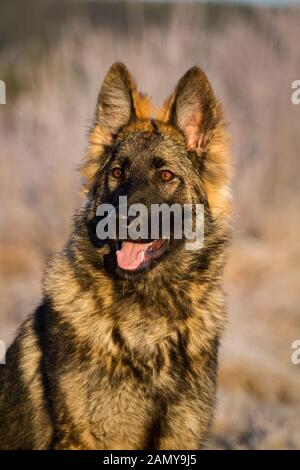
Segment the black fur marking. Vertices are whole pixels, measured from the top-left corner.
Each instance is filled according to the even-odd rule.
[[[55,412],[53,398],[56,392],[54,389],[53,384],[49,375],[49,368],[48,359],[49,350],[51,351],[50,339],[47,333],[48,331],[48,324],[49,314],[51,314],[52,307],[49,301],[45,300],[43,304],[38,307],[34,314],[33,328],[38,342],[41,353],[40,367],[39,367],[42,384],[42,387],[44,395],[44,399],[52,425],[53,431],[50,447],[52,449],[59,437],[59,433],[56,427]]]
[[[139,381],[143,381],[147,383],[150,381],[152,375],[152,371],[150,367],[146,364],[136,357],[133,357],[133,353],[129,349],[118,327],[119,326],[114,326],[112,333],[112,339],[116,345],[118,345],[122,351],[123,355],[121,360],[124,365],[132,372],[134,377]]]
[[[144,449],[149,450],[154,450],[159,448],[160,441],[166,431],[167,426],[166,424],[166,420],[168,409],[168,402],[167,397],[163,397],[162,394],[158,395],[159,394],[153,396],[153,413],[152,411],[153,418],[149,425],[145,436]]]

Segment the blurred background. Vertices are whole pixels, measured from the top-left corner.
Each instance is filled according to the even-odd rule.
[[[198,64],[205,70],[223,105],[232,140],[231,144],[235,170],[233,241],[226,273],[226,285],[229,319],[220,354],[219,392],[215,423],[207,447],[219,449],[300,449],[300,367],[291,363],[291,343],[300,337],[300,172],[299,157],[300,105],[291,104],[292,82],[300,78],[300,53],[299,49],[300,5],[285,1],[217,3],[157,1],[106,1],[0,0],[0,79],[5,81],[7,89],[6,104],[0,106],[0,338],[9,345],[22,321],[40,302],[42,273],[49,256],[62,247],[68,236],[73,210],[83,202],[79,194],[80,181],[76,170],[85,152],[87,131],[92,122],[97,93],[105,73],[114,61],[121,60],[131,69],[141,90],[148,92],[159,105],[168,95],[181,75],[192,65]]]

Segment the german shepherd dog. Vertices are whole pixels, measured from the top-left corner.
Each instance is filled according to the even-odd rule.
[[[51,261],[46,271],[43,287],[43,302],[21,327],[19,334],[7,352],[6,363],[0,369],[0,449],[198,449],[203,447],[213,415],[215,404],[218,346],[225,319],[224,301],[221,281],[230,226],[229,155],[221,108],[215,97],[206,75],[196,66],[188,70],[178,83],[174,92],[154,116],[149,97],[138,92],[131,74],[121,62],[111,67],[104,80],[98,98],[94,125],[90,132],[87,156],[81,168],[87,202],[76,214],[72,234],[63,251]],[[119,195],[127,196],[129,204],[202,204],[204,208],[204,243],[201,249],[186,251],[184,240],[116,240],[100,241],[95,234],[96,209],[100,204],[109,203],[115,206]]]

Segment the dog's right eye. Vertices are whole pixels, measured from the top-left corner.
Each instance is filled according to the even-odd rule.
[[[118,179],[119,178],[122,176],[122,170],[120,168],[116,167],[117,168],[113,168],[111,171],[112,174],[114,178]]]

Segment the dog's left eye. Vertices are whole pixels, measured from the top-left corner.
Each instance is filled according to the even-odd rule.
[[[171,171],[167,170],[163,170],[160,175],[162,180],[166,182],[171,181],[174,177],[174,175]]]

